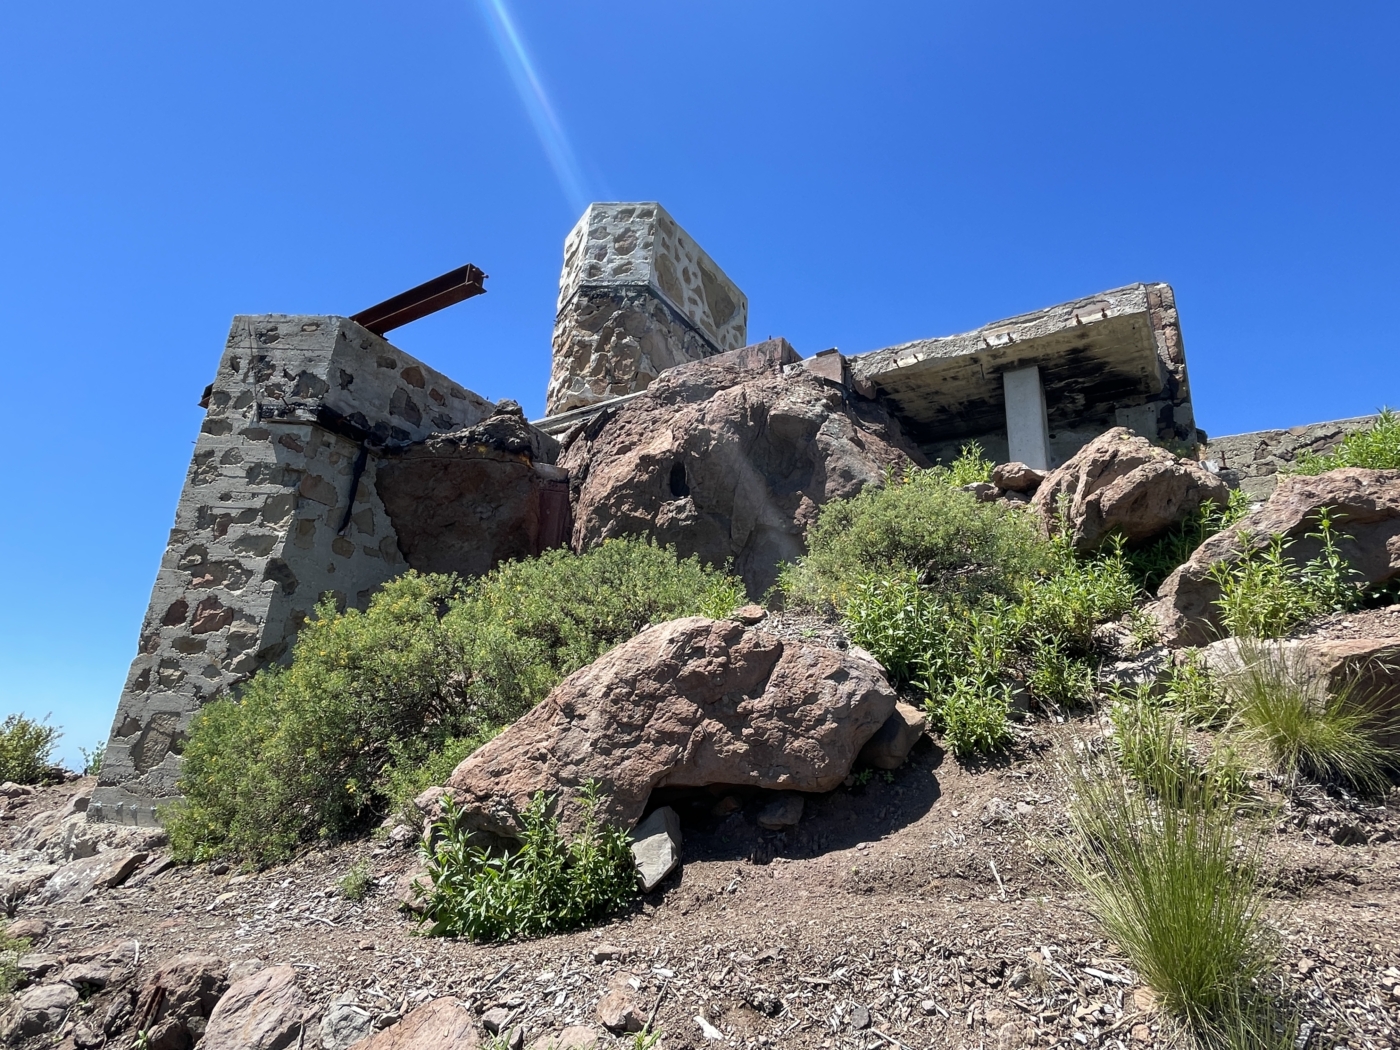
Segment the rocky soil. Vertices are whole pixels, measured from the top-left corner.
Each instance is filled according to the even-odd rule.
[[[1139,979],[1090,923],[1078,893],[1064,884],[1038,848],[1065,819],[1055,757],[1099,727],[1091,720],[1023,727],[1013,758],[984,768],[964,768],[926,737],[902,769],[806,797],[802,821],[785,832],[764,831],[756,822],[765,797],[679,796],[672,800],[685,822],[684,865],[629,911],[600,929],[525,943],[488,946],[426,937],[396,907],[395,885],[415,864],[407,830],[308,852],[291,864],[251,874],[218,866],[167,867],[159,840],[139,843],[151,857],[116,888],[74,889],[43,904],[34,892],[13,905],[12,929],[35,937],[22,967],[29,975],[6,1022],[21,1047],[131,1047],[134,1023],[103,1025],[148,1001],[133,998],[158,969],[191,952],[231,966],[230,980],[289,966],[298,997],[280,1004],[297,1014],[285,1035],[244,1035],[250,1046],[342,1047],[381,1028],[386,1039],[418,1006],[445,998],[465,1005],[433,1009],[483,1039],[494,1028],[514,1044],[598,1038],[601,1045],[631,1045],[626,1029],[651,1022],[667,1048],[719,1046],[874,1047],[1167,1046],[1173,1042]],[[1271,851],[1271,876],[1289,989],[1304,1010],[1311,1046],[1392,1047],[1400,1038],[1400,800],[1364,805],[1318,793],[1280,804]],[[34,825],[57,829],[93,786],[90,778],[10,798],[0,819],[5,877],[43,863],[32,846]],[[363,901],[345,899],[338,881],[362,862],[373,878]],[[115,859],[133,833],[104,826],[100,855]],[[419,1045],[469,1045],[455,1036]]]

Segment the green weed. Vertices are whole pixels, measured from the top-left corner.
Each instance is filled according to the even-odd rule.
[[[942,727],[944,737],[953,753],[962,759],[991,755],[1005,749],[1011,738],[1009,719],[1010,701],[1010,687],[1004,684],[990,684],[980,678],[969,676],[955,679],[951,688],[942,694],[938,703],[930,705],[930,714]]]
[[[1198,547],[1213,535],[1235,525],[1249,513],[1249,498],[1240,490],[1231,490],[1228,505],[1222,507],[1214,503],[1205,503],[1195,513],[1173,526],[1161,537],[1126,553],[1129,568],[1137,584],[1148,594],[1155,594],[1159,586],[1175,569],[1188,560]]]
[[[1288,472],[1303,475],[1315,475],[1340,467],[1357,467],[1373,469],[1400,469],[1400,415],[1388,408],[1382,408],[1376,423],[1369,427],[1348,433],[1331,452],[1319,455],[1305,450],[1299,456]]]
[[[1319,615],[1355,608],[1365,595],[1351,580],[1356,574],[1341,554],[1328,508],[1319,511],[1318,531],[1307,535],[1322,542],[1322,552],[1301,566],[1286,555],[1292,541],[1281,535],[1274,534],[1265,548],[1251,550],[1251,537],[1242,531],[1239,542],[1248,553],[1233,563],[1222,561],[1211,567],[1211,575],[1222,591],[1215,603],[1221,610],[1221,619],[1229,634],[1240,637],[1279,638],[1295,627]]]
[[[601,824],[597,817],[600,798],[597,784],[588,784],[583,791],[584,823],[572,842],[565,842],[555,818],[549,815],[550,802],[542,792],[535,795],[521,817],[521,845],[515,853],[502,853],[471,845],[451,798],[445,799],[444,814],[425,838],[420,850],[431,882],[424,917],[434,935],[464,936],[477,941],[498,941],[516,937],[534,937],[581,928],[606,918],[637,894],[637,880],[627,832]]]
[[[30,943],[27,939],[10,937],[0,922],[0,998],[10,995],[17,986],[22,975],[17,962],[29,949]]]
[[[961,447],[959,456],[946,466],[946,476],[949,484],[958,487],[973,484],[990,482],[991,473],[996,463],[986,458],[982,446],[974,441]]]
[[[337,889],[344,898],[353,901],[359,901],[364,899],[373,881],[367,861],[359,860],[337,882]]]

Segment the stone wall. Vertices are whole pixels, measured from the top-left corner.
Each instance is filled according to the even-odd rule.
[[[553,366],[545,408],[549,416],[645,389],[663,369],[746,345],[747,298],[683,229],[657,203],[594,203],[566,238],[553,342]]]
[[[326,592],[341,606],[364,607],[374,588],[407,567],[376,486],[381,450],[478,423],[492,412],[491,404],[343,317],[274,315],[236,318],[214,382],[206,393],[206,413],[116,715],[91,813],[93,819],[153,824],[155,806],[174,796],[181,747],[198,708],[262,666],[286,656],[294,634]]]
[[[1222,476],[1232,487],[1238,488],[1255,501],[1266,500],[1274,492],[1279,471],[1291,464],[1301,452],[1325,453],[1333,449],[1348,432],[1374,425],[1378,416],[1364,416],[1277,430],[1269,430],[1221,437],[1209,440],[1202,459]]]

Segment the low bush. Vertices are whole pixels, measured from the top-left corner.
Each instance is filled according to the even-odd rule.
[[[433,935],[464,936],[476,941],[500,941],[515,937],[534,937],[577,929],[605,919],[637,894],[637,878],[627,832],[598,821],[599,792],[596,784],[587,784],[583,790],[584,823],[572,841],[565,841],[545,795],[537,792],[521,817],[521,845],[513,854],[472,845],[450,798],[445,799],[445,815],[434,824],[420,849],[431,887],[425,899],[424,919]]]
[[[1300,565],[1286,554],[1293,541],[1275,534],[1264,549],[1249,550],[1250,536],[1243,532],[1239,540],[1249,552],[1234,563],[1220,562],[1211,567],[1211,575],[1222,591],[1217,602],[1225,629],[1233,636],[1255,638],[1278,638],[1310,619],[1331,612],[1346,611],[1361,603],[1366,593],[1351,581],[1356,574],[1341,554],[1329,512],[1325,507],[1319,514],[1318,531],[1307,535],[1322,542],[1322,550],[1316,558]]]
[[[1290,781],[1303,777],[1322,783],[1339,783],[1366,792],[1379,793],[1389,787],[1389,774],[1400,759],[1400,753],[1382,742],[1385,736],[1398,730],[1394,716],[1384,716],[1361,694],[1356,678],[1329,694],[1326,684],[1310,673],[1302,655],[1276,646],[1241,644],[1239,669],[1223,679],[1238,725],[1236,736],[1262,754],[1275,770]]]
[[[1138,592],[1120,544],[1116,543],[1094,557],[1080,558],[1062,540],[1052,545],[1053,560],[1047,573],[1023,581],[1020,594],[1026,627],[1032,632],[1051,639],[1071,655],[1084,656],[1093,648],[1093,631],[1097,625],[1117,618],[1132,609]]]
[[[1320,455],[1304,450],[1288,472],[1304,475],[1315,475],[1342,467],[1356,467],[1374,469],[1400,469],[1400,415],[1389,409],[1382,408],[1375,425],[1348,433],[1331,452]]]
[[[825,504],[807,536],[808,554],[783,570],[779,583],[786,602],[793,607],[842,610],[860,581],[870,575],[901,576],[912,573],[922,585],[941,595],[973,601],[983,595],[1013,596],[1023,580],[1048,568],[1054,559],[1048,542],[1042,536],[1030,515],[998,503],[983,503],[950,483],[948,470],[937,468],[892,476],[883,487],[870,487],[850,499]]]
[[[1113,763],[1093,756],[1069,768],[1071,835],[1051,846],[1052,852],[1089,899],[1090,909],[1107,937],[1123,951],[1167,1011],[1204,1038],[1236,1028],[1241,1013],[1260,1009],[1260,989],[1276,958],[1276,939],[1266,920],[1267,901],[1259,885],[1264,838],[1261,829],[1240,823],[1222,795],[1218,780],[1182,767],[1176,739],[1180,728],[1165,720],[1142,730],[1155,738],[1147,750],[1146,776],[1156,787],[1149,791]]]
[[[1170,528],[1165,534],[1145,545],[1127,552],[1126,559],[1136,583],[1148,594],[1155,594],[1159,586],[1174,570],[1187,561],[1199,546],[1212,536],[1236,524],[1249,513],[1249,499],[1240,489],[1231,490],[1228,504],[1222,507],[1214,503],[1205,503],[1193,514]]]
[[[56,727],[48,725],[47,720],[37,721],[15,712],[7,716],[0,725],[0,782],[10,781],[17,784],[32,785],[49,782],[57,775],[52,762],[52,752],[61,733]]]
[[[23,975],[18,965],[18,961],[29,949],[30,943],[27,939],[11,937],[5,929],[2,921],[0,921],[0,998],[6,997],[14,991]]]
[[[337,889],[344,898],[353,901],[360,901],[365,898],[373,882],[368,864],[365,860],[359,860],[337,882]]]
[[[420,750],[402,741],[395,741],[391,746],[392,757],[381,778],[390,813],[398,814],[406,823],[414,824],[421,819],[413,805],[414,800],[426,789],[446,782],[458,765],[500,732],[501,726],[487,726],[471,736],[448,737],[439,747],[418,758]]]
[[[266,669],[245,685],[238,697],[208,703],[194,720],[184,754],[180,787],[185,799],[165,815],[173,852],[182,861],[225,856],[261,863],[286,858],[300,843],[356,833],[391,803],[401,803],[501,726],[521,716],[565,676],[651,623],[703,611],[728,613],[743,591],[737,580],[643,540],[614,540],[578,557],[564,550],[506,565],[475,581],[410,572],[379,589],[366,611],[339,612],[325,600],[298,636],[290,667]]]

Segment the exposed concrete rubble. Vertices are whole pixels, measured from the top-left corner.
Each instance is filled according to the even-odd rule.
[[[642,396],[603,412],[566,435],[560,465],[568,471],[575,501],[573,547],[583,551],[612,536],[649,535],[716,566],[731,562],[755,599],[774,583],[778,565],[803,553],[805,531],[825,502],[854,495],[865,485],[880,483],[886,471],[923,461],[882,406],[804,368],[786,341],[776,340],[665,372]]]
[[[1400,472],[1344,468],[1313,476],[1284,476],[1267,502],[1236,525],[1210,538],[1159,587],[1159,600],[1150,608],[1162,626],[1163,640],[1173,645],[1204,645],[1216,639],[1220,632],[1219,610],[1214,603],[1220,596],[1220,589],[1210,573],[1216,562],[1236,563],[1245,550],[1265,550],[1275,533],[1291,541],[1287,556],[1301,564],[1320,554],[1321,544],[1316,537],[1319,510],[1329,507],[1343,555],[1356,573],[1352,581],[1359,584],[1383,583],[1400,576]]]
[[[776,790],[828,791],[842,783],[860,751],[894,711],[896,699],[877,663],[860,649],[840,650],[781,639],[734,621],[690,617],[649,628],[563,681],[544,701],[458,766],[445,787],[426,791],[417,804],[428,813],[436,811],[445,792],[457,801],[466,827],[506,841],[519,836],[517,818],[537,790],[559,798],[564,828],[575,827],[579,818],[577,790],[591,778],[604,785],[603,819],[630,828],[643,816],[654,789],[729,785]]]
[[[1086,552],[1094,550],[1111,536],[1121,536],[1131,545],[1151,540],[1207,503],[1223,506],[1228,502],[1229,488],[1223,480],[1191,461],[1180,458],[1120,426],[1094,439],[1040,484],[1031,503],[1051,533],[1064,528],[1076,549]]]
[[[665,368],[746,345],[747,298],[659,204],[647,202],[591,204],[566,240],[553,342],[553,365],[546,406],[550,415],[645,389]]]

